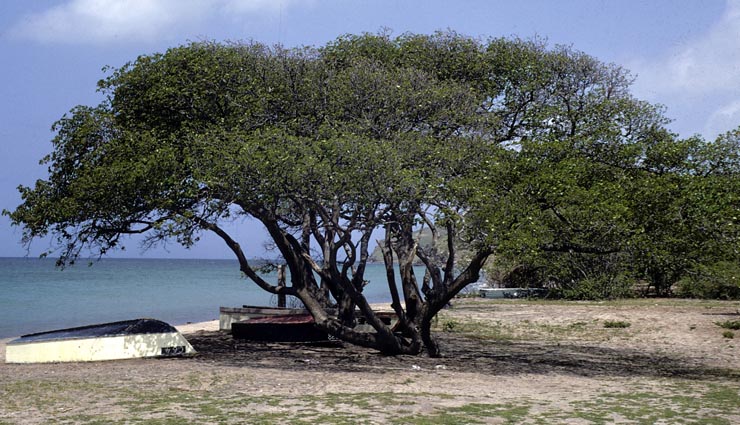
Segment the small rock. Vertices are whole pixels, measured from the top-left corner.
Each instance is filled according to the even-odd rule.
[[[420,366],[416,365],[412,365],[412,370],[419,371],[422,369]]]

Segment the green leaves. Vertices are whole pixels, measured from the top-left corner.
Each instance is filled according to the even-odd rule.
[[[54,125],[53,152],[45,158],[50,175],[32,188],[20,187],[24,203],[8,214],[15,224],[24,226],[26,240],[50,232],[58,236],[61,249],[73,256],[83,245],[103,252],[117,245],[119,235],[145,232],[153,243],[170,237],[186,245],[196,242],[198,233],[236,215],[250,215],[289,234],[340,240],[357,232],[392,224],[395,240],[413,241],[414,225],[449,227],[473,252],[494,252],[506,264],[526,263],[538,270],[551,270],[550,281],[610,281],[630,275],[671,282],[696,264],[737,259],[739,131],[730,132],[709,143],[697,137],[683,140],[666,130],[663,109],[631,97],[629,72],[567,47],[550,48],[541,40],[500,39],[478,40],[448,31],[430,35],[404,34],[393,39],[388,33],[343,36],[319,48],[286,49],[254,43],[195,42],[158,54],[139,56],[98,83],[107,100],[96,107],[78,106]]]

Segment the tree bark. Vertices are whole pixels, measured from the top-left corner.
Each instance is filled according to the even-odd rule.
[[[421,323],[420,330],[422,340],[425,348],[429,356],[433,358],[441,357],[441,353],[439,345],[436,340],[431,333],[431,326],[434,316],[425,315]]]

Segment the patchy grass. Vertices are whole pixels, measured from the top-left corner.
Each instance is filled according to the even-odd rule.
[[[504,325],[500,322],[490,323],[472,320],[459,320],[446,317],[442,317],[440,321],[442,325],[437,324],[433,330],[438,331],[458,333],[474,339],[496,341],[508,341],[517,338],[510,325]]]
[[[523,320],[515,323],[498,321],[486,321],[471,319],[460,319],[441,313],[439,321],[433,330],[439,332],[457,333],[473,339],[498,342],[544,340],[551,342],[576,339],[594,341],[600,341],[612,338],[614,334],[607,331],[610,326],[599,326],[599,321],[575,321],[570,323],[556,324],[546,322]],[[615,326],[618,327],[629,327],[628,326]]]
[[[49,380],[22,380],[8,383],[0,383],[0,413],[7,411],[34,411],[46,415],[53,416],[65,411],[70,410],[69,406],[74,404],[81,397],[85,397],[91,401],[104,401],[104,395],[108,390],[105,386],[85,381],[69,381],[61,382]],[[4,420],[0,414],[0,421]]]
[[[740,389],[737,385],[705,384],[688,381],[677,381],[667,380],[660,391],[646,391],[635,385],[631,392],[607,392],[570,404],[568,408],[560,411],[546,410],[534,417],[534,423],[540,424],[563,423],[628,423],[649,424],[660,423],[683,424],[733,424],[740,413]]]
[[[92,415],[82,412],[66,413],[52,406],[46,412],[50,422],[89,424],[151,424],[172,425],[181,423],[256,424],[320,424],[335,425],[366,424],[477,424],[490,423],[513,424],[622,423],[650,424],[654,423],[731,425],[740,415],[740,385],[736,380],[730,383],[667,378],[649,385],[639,379],[617,391],[608,390],[585,393],[584,398],[571,400],[564,406],[560,400],[534,400],[523,397],[493,403],[483,402],[473,397],[439,393],[362,392],[330,393],[314,395],[271,395],[257,396],[244,393],[227,393],[223,389],[197,390],[190,388],[169,388],[162,391],[92,385],[80,382],[48,382],[40,383],[20,382],[2,387],[4,395],[10,394],[14,404],[12,408],[7,399],[0,400],[0,424],[18,423],[5,415],[16,411],[15,419],[26,413],[29,403],[48,402],[69,402],[68,397],[56,398],[63,388],[70,386],[85,398],[94,395],[109,400],[122,409],[117,413]]]
[[[347,425],[372,423],[425,424],[483,423],[486,418],[501,418],[507,423],[517,423],[528,412],[526,407],[507,405],[491,405],[475,403],[466,404],[456,407],[437,409],[431,414],[422,414],[414,413],[403,407],[412,406],[419,397],[438,401],[455,399],[455,397],[445,394],[354,393],[330,393],[322,395],[307,395],[299,397],[283,397],[275,404],[273,397],[236,397],[229,399],[219,399],[201,396],[185,404],[186,398],[171,398],[167,416],[156,418],[157,412],[162,412],[161,400],[157,401],[158,409],[150,410],[148,414],[140,412],[125,422],[160,423],[176,423],[180,421],[218,423],[241,423],[248,419],[249,424],[271,424],[286,423],[311,425],[317,423],[332,425]],[[273,412],[264,412],[264,406],[271,406],[275,408]],[[209,406],[208,410],[204,410],[204,404]]]
[[[513,424],[526,423],[542,425],[576,423],[626,423],[649,424],[658,423],[731,425],[740,413],[740,399],[737,386],[667,380],[660,391],[646,391],[637,384],[623,392],[606,392],[593,394],[585,399],[570,402],[567,406],[557,403],[524,399],[495,403],[467,402],[464,398],[443,394],[353,393],[282,397],[279,404],[270,410],[264,407],[272,404],[272,398],[237,396],[224,400],[208,394],[199,394],[196,400],[182,406],[183,398],[177,397],[168,400],[172,405],[163,412],[128,411],[125,418],[104,418],[87,415],[75,415],[62,418],[62,422],[86,424],[152,424],[171,425],[180,423],[259,424],[279,424],[286,423],[308,425],[318,423],[330,425],[371,424],[479,424],[490,423]],[[421,412],[415,403],[422,395],[427,402],[438,403],[445,401],[453,404]],[[201,406],[205,403],[214,405],[211,411],[204,411]]]
[[[489,423],[491,419],[501,419],[494,423],[515,424],[522,423],[528,416],[530,408],[530,403],[521,403],[527,405],[504,404],[470,403],[457,407],[442,409],[438,409],[435,413],[427,415],[415,415],[403,416],[391,419],[390,423],[395,424],[413,425],[438,424],[480,424]]]
[[[448,340],[473,349],[464,358],[438,360],[447,367],[435,369],[436,359],[391,358],[354,351],[328,364],[331,353],[309,346],[273,346],[254,349],[255,357],[241,357],[241,349],[227,341],[217,356],[186,359],[85,365],[0,366],[0,423],[161,424],[199,423],[220,424],[457,424],[461,423],[532,424],[604,424],[608,423],[719,424],[740,423],[740,372],[735,361],[705,364],[700,357],[681,356],[701,344],[715,344],[719,356],[738,353],[733,340],[721,341],[719,332],[737,332],[730,327],[716,328],[713,322],[735,310],[738,304],[693,302],[693,310],[684,307],[692,304],[670,299],[681,306],[672,312],[674,320],[650,322],[658,313],[642,300],[638,311],[650,311],[650,316],[600,309],[603,304],[614,308],[619,302],[567,304],[579,307],[567,317],[568,308],[526,308],[552,302],[515,300],[498,301],[470,299],[457,302],[452,310],[444,310],[435,328]],[[673,351],[661,351],[675,346],[660,340],[665,329],[701,336],[700,341]],[[653,372],[654,364],[675,362],[675,373]],[[606,321],[631,320],[630,329],[605,327]],[[411,364],[422,364],[421,371],[411,371]],[[676,320],[690,311],[687,321]]]
[[[616,321],[608,320],[604,322],[604,328],[627,328],[631,326],[631,323],[624,321]]]
[[[715,322],[717,325],[725,329],[734,330],[740,330],[740,320],[736,320],[732,321],[730,320],[726,320],[728,321],[719,322]]]
[[[681,298],[628,298],[611,300],[593,301],[575,301],[559,299],[533,298],[509,299],[492,299],[478,298],[476,299],[465,299],[465,305],[460,306],[453,301],[454,308],[480,308],[480,305],[498,304],[507,305],[515,304],[520,305],[540,305],[563,306],[572,306],[577,305],[591,307],[667,307],[672,308],[689,307],[694,308],[698,307],[710,309],[715,308],[731,308],[736,310],[740,310],[740,301],[710,300],[685,299]]]

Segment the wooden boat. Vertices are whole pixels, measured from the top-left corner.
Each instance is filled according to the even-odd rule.
[[[315,326],[314,318],[307,310],[264,307],[244,307],[239,309],[221,308],[222,318],[225,312],[241,311],[242,320],[234,320],[236,315],[229,315],[229,328],[234,338],[258,341],[281,342],[309,342],[326,341],[330,339],[327,333]],[[395,331],[398,324],[398,319],[395,313],[389,312],[376,312],[378,318]],[[357,312],[357,321],[356,330],[366,332],[375,332],[371,325],[367,323],[366,318]]]
[[[33,363],[97,361],[152,357],[165,357],[178,356],[196,353],[188,341],[172,326],[159,320],[142,318],[138,319],[57,330],[26,335],[11,341],[6,346],[6,363]]]
[[[277,316],[302,314],[303,315],[309,314],[308,310],[299,308],[270,307],[262,306],[253,306],[245,305],[241,307],[220,307],[219,312],[219,330],[231,332],[233,323],[269,316]]]

